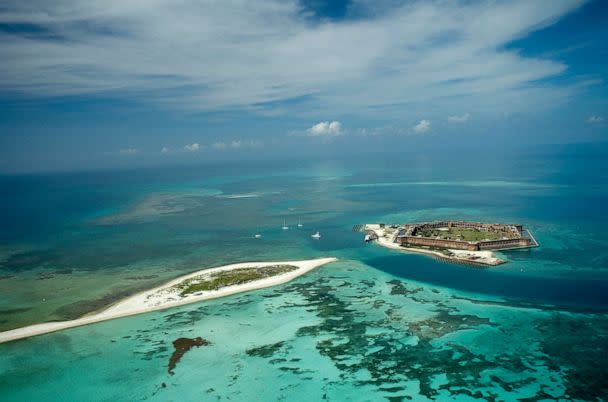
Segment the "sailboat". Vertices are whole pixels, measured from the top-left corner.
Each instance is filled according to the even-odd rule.
[[[301,222],[300,218],[298,218],[298,222],[297,226],[300,227],[302,227],[303,226]]]
[[[314,239],[320,239],[321,236],[319,231],[318,231],[310,236]]]
[[[290,228],[286,225],[285,218],[283,224],[282,228],[283,230],[287,230]]]

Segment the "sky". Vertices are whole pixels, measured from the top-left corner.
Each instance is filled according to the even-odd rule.
[[[93,2],[70,0],[4,0],[0,6],[0,173],[133,167],[313,155],[337,156],[350,153],[465,147],[483,144],[489,148],[607,141],[608,131],[608,2],[601,0],[448,1],[353,0],[337,1],[307,0],[172,0],[109,0]]]

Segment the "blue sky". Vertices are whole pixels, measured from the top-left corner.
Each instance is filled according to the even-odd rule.
[[[490,147],[524,146],[530,144],[606,141],[608,113],[607,69],[608,63],[608,3],[604,1],[557,0],[549,1],[424,1],[373,0],[333,1],[310,0],[142,1],[8,0],[0,9],[0,173],[121,167],[319,154],[330,155],[352,152],[410,150],[485,144]]]

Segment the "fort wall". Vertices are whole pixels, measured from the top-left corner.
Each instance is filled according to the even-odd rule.
[[[482,250],[503,249],[523,247],[532,247],[532,243],[530,239],[524,238],[518,239],[499,240],[489,241],[483,241],[478,243],[479,249]]]
[[[457,221],[442,221],[437,222],[407,225],[400,232],[395,241],[403,246],[412,245],[473,251],[484,250],[495,250],[515,248],[533,247],[538,245],[527,237],[522,237],[523,233],[523,225],[517,225],[458,221]],[[497,240],[487,240],[475,242],[471,242],[460,240],[441,239],[417,236],[418,230],[435,229],[442,227],[454,227],[473,228],[483,231],[510,231],[510,238]]]
[[[474,251],[478,250],[477,244],[461,241],[454,240],[436,239],[422,237],[404,236],[400,236],[398,239],[402,246],[412,245],[421,246],[426,246],[444,248],[460,249],[463,250]]]

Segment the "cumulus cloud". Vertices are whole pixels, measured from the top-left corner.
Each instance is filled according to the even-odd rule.
[[[360,13],[373,17],[311,23],[303,14],[299,1],[269,0],[252,5],[249,0],[222,2],[183,0],[178,8],[171,0],[88,2],[73,0],[6,1],[0,9],[0,23],[33,29],[0,30],[0,90],[40,97],[88,94],[144,99],[171,107],[213,111],[240,108],[268,114],[293,112],[289,99],[305,99],[307,110],[340,112],[403,113],[396,105],[424,104],[465,97],[469,103],[500,105],[508,101],[523,108],[565,98],[576,88],[554,84],[538,85],[539,81],[561,74],[568,68],[562,61],[530,56],[504,45],[554,23],[579,7],[585,1],[573,0],[496,2],[489,0],[458,2],[385,2],[374,6],[381,10]]]
[[[200,147],[199,143],[191,143],[193,144],[189,144],[184,147],[185,150],[188,151],[192,152],[197,151],[201,148]]]
[[[127,155],[133,155],[139,153],[139,150],[135,148],[127,148],[125,149],[120,149],[119,152],[120,154]]]
[[[470,117],[470,113],[466,113],[460,116],[458,115],[449,116],[448,119],[449,122],[458,123],[463,123],[468,121]]]
[[[431,123],[429,120],[423,119],[417,124],[413,127],[413,130],[417,133],[422,133],[426,132],[430,129]]]
[[[592,124],[596,123],[600,123],[604,120],[603,117],[593,115],[595,116],[590,116],[587,120],[587,122]]]
[[[338,121],[334,121],[330,122],[326,121],[324,122],[320,122],[314,125],[306,131],[309,136],[327,136],[329,137],[334,136],[338,136],[343,134],[343,129],[342,124]]]

